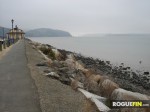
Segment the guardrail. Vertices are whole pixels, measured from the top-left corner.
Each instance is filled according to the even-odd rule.
[[[2,41],[0,39],[0,51],[2,51]]]
[[[8,47],[17,42],[19,39],[1,39],[0,37],[0,52],[1,52],[5,49],[7,48],[5,47]]]

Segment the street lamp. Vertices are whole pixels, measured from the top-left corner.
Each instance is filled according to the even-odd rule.
[[[13,30],[13,26],[14,20],[13,19],[11,20],[12,24],[12,34],[13,44],[14,42],[14,38],[13,35],[14,37]]]
[[[12,24],[12,29],[13,31],[13,26],[14,20],[13,19],[11,20]]]

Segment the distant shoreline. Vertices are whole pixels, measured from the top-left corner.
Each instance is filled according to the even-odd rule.
[[[72,37],[72,35],[68,32],[60,30],[53,29],[47,28],[39,28],[37,29],[30,30],[26,32],[25,32],[27,37]]]

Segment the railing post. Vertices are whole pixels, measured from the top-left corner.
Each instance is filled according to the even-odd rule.
[[[7,47],[11,46],[10,45],[9,39],[7,39]]]
[[[10,47],[13,43],[13,41],[12,37],[9,41],[9,42]]]
[[[2,41],[0,41],[0,51],[2,51]]]
[[[3,41],[3,46],[4,50],[6,48],[6,44],[4,39]]]
[[[8,47],[9,47],[11,43],[9,38],[8,40]]]

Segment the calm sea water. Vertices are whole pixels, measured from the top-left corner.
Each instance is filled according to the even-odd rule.
[[[94,58],[98,58],[102,60],[106,60],[111,61],[112,64],[119,66],[121,62],[125,64],[125,66],[129,66],[133,68],[132,69],[136,70],[145,71],[150,71],[150,35],[143,35],[135,36],[123,35],[121,36],[111,35],[109,36],[89,37],[34,37],[30,38],[30,39],[40,43],[49,44],[57,48],[63,49],[75,52],[80,53],[85,56],[89,56]]]

